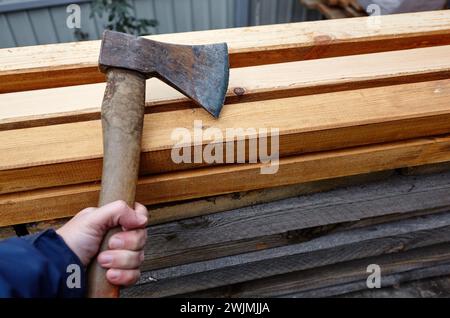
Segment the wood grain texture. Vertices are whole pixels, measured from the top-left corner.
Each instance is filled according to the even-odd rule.
[[[102,122],[103,148],[104,156],[102,169],[101,188],[98,206],[103,206],[118,200],[122,200],[130,207],[134,208],[135,204],[136,187],[139,169],[145,102],[145,76],[137,72],[120,69],[110,68],[106,71],[107,85],[102,106]],[[101,266],[95,256],[88,268],[87,275],[88,279],[87,294],[89,298],[119,298],[119,286],[112,285],[106,278],[106,269]],[[108,249],[109,239],[115,234],[123,230],[118,226],[108,230],[100,246],[99,253]]]
[[[450,240],[450,213],[439,214],[404,220],[381,225],[369,226],[352,230],[334,233],[316,238],[302,243],[215,259],[209,261],[199,262],[146,272],[141,278],[141,284],[128,291],[123,291],[123,296],[144,297],[161,297],[192,292],[277,275],[360,259],[399,252],[444,243],[448,244]]]
[[[450,162],[445,162],[441,163],[425,165],[421,166],[407,167],[400,169],[401,173],[405,175],[413,175],[418,176],[422,175],[438,173],[442,173],[446,172],[450,170]]]
[[[276,201],[292,197],[327,191],[337,188],[383,180],[395,174],[393,170],[387,170],[373,173],[308,182],[277,187],[229,194],[193,200],[188,200],[187,202],[159,204],[160,205],[149,206],[150,218],[149,224],[153,225],[173,221],[212,214],[229,210],[243,208],[249,206]]]
[[[444,266],[440,266],[433,268],[438,275],[440,270],[442,270],[442,276],[434,277],[435,273],[431,279],[421,273],[426,271],[420,271],[420,273],[413,273],[417,277],[425,277],[418,280],[410,281],[403,279],[399,279],[397,283],[391,287],[386,287],[379,290],[373,290],[369,291],[365,290],[344,295],[341,297],[350,298],[450,298],[450,275],[445,273],[446,271]]]
[[[316,21],[312,22],[208,31],[150,36],[155,40],[183,44],[203,44],[219,42],[227,42],[230,48],[230,61],[232,67],[239,67],[347,55],[351,55],[394,50],[450,44],[449,11],[444,11],[381,16],[381,28],[368,28],[368,18],[357,18],[349,20]],[[31,47],[4,49],[0,50],[0,59],[3,63],[0,67],[0,93],[34,89],[103,82],[105,77],[97,70],[97,61],[100,41],[89,41],[63,44],[56,44]]]
[[[260,129],[279,128],[279,153],[281,157],[313,152],[441,134],[450,133],[450,80],[443,80],[349,91],[228,105],[224,107],[220,120],[216,120],[199,108],[145,115],[140,172],[141,176],[196,168],[208,165],[204,161],[199,163],[175,163],[171,158],[172,150],[179,140],[172,139],[172,134],[176,128],[186,128],[193,137],[195,121],[201,121],[202,129],[209,127],[217,128],[224,136],[229,128],[241,129],[231,141],[240,137],[256,140]],[[6,131],[0,132],[0,151],[3,155],[0,165],[0,193],[5,193],[94,181],[100,180],[102,155],[101,126],[99,121],[83,122]],[[185,142],[192,152],[214,142],[226,148],[224,140],[216,141],[213,135],[202,139],[203,145],[193,146],[193,140]]]
[[[212,196],[222,194],[267,188],[298,183],[393,169],[417,165],[450,161],[450,136],[440,136],[398,142],[296,156],[280,159],[278,172],[274,174],[261,174],[261,168],[265,165],[260,163],[195,169],[188,171],[182,171],[146,177],[139,179],[136,200],[146,205]],[[94,183],[80,185],[64,186],[53,188],[0,195],[0,226],[60,218],[71,216],[87,206],[96,206],[99,193],[99,185]]]
[[[181,296],[192,297],[230,297],[234,298],[245,297],[328,297],[340,295],[350,297],[352,293],[361,292],[368,296],[380,294],[381,290],[368,289],[366,283],[368,275],[366,271],[368,265],[375,264],[381,266],[382,278],[382,289],[405,282],[450,274],[450,252],[448,244],[441,244],[428,247],[420,248],[409,251],[378,256],[301,271],[284,274],[214,289],[202,291]]]
[[[450,77],[450,46],[439,46],[428,48],[342,57],[305,61],[232,69],[226,103],[229,104],[330,92],[407,83],[411,82],[436,80]],[[101,102],[105,88],[105,84],[94,84],[5,94],[0,94],[0,130],[4,130],[99,119]],[[197,107],[194,103],[177,91],[156,79],[149,79],[147,83],[146,102],[147,106],[146,111],[150,113]]]
[[[148,245],[145,250],[146,258],[143,268],[147,270],[167,267],[255,251],[290,244],[304,240],[310,235],[314,237],[320,235],[311,228],[350,222],[357,222],[366,225],[362,220],[373,222],[392,222],[393,219],[385,218],[380,221],[375,221],[378,217],[391,215],[395,217],[417,213],[423,214],[450,211],[450,173],[436,175],[424,176],[420,179],[396,175],[382,181],[296,197],[227,211],[149,227]],[[326,228],[327,231],[337,231],[350,226],[349,225]]]
[[[346,177],[329,179],[265,189],[235,193],[185,201],[176,203],[169,203],[153,205],[148,206],[150,217],[148,224],[153,225],[211,214],[245,207],[284,199],[296,196],[328,191],[337,188],[383,180],[395,174],[394,170],[388,170],[379,172]],[[29,233],[36,233],[51,228],[57,229],[67,222],[70,218],[63,218],[37,222],[27,223],[26,227]]]

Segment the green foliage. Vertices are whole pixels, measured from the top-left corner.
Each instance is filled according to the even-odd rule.
[[[92,9],[91,18],[96,15],[101,18],[106,17],[106,24],[103,26],[107,29],[131,34],[140,35],[148,34],[148,29],[157,25],[157,21],[148,19],[139,19],[134,16],[132,6],[128,0],[94,0],[92,3]]]

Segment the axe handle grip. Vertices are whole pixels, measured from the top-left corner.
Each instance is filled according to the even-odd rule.
[[[130,207],[134,208],[137,178],[138,178],[145,100],[145,78],[139,73],[122,69],[111,68],[106,71],[107,84],[102,106],[102,122],[104,155],[100,197],[99,202],[99,207],[118,200],[124,200]],[[106,270],[99,265],[95,258],[88,268],[88,297],[100,298],[119,298],[119,287],[111,284],[106,280]],[[108,249],[108,242],[110,237],[122,229],[116,228],[109,231],[103,241],[99,252]]]

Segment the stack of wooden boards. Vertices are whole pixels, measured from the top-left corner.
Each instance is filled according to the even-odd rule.
[[[156,40],[178,43],[200,44],[226,41],[230,47],[231,79],[225,106],[219,120],[215,120],[180,94],[155,79],[149,81],[137,201],[150,206],[151,217],[144,274],[139,284],[124,291],[124,296],[325,296],[345,294],[365,289],[367,264],[379,264],[385,276],[384,286],[417,279],[448,275],[450,270],[450,175],[441,165],[424,168],[439,173],[417,177],[410,167],[450,162],[450,11],[383,16],[379,28],[362,18],[152,36]],[[95,41],[0,50],[0,215],[1,237],[12,235],[11,226],[19,233],[36,231],[60,224],[83,208],[96,205],[101,173],[102,151],[100,113],[104,76],[96,69],[100,42]],[[193,131],[194,120],[201,120],[203,127],[232,128],[279,128],[280,162],[277,174],[260,174],[263,163],[231,164],[175,164],[171,159],[172,131],[180,126]],[[243,133],[248,140],[258,139],[258,134]]]

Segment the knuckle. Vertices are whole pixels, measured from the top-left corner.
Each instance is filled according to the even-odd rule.
[[[148,209],[146,208],[147,207],[141,204],[138,204],[136,208],[136,210],[140,213],[145,215],[146,217],[148,214]]]
[[[127,267],[134,267],[138,265],[139,263],[139,253],[135,252],[129,252],[125,254],[124,253],[123,264],[120,264]]]
[[[87,208],[86,208],[80,211],[79,214],[80,215],[89,214],[97,209],[98,208],[93,207],[89,207]]]
[[[128,236],[128,245],[130,249],[135,250],[141,249],[145,243],[146,237],[146,235],[140,230],[136,230],[131,232],[130,232]]]
[[[128,207],[127,203],[123,200],[120,200],[116,201],[116,203],[117,207],[121,210],[127,209]]]

